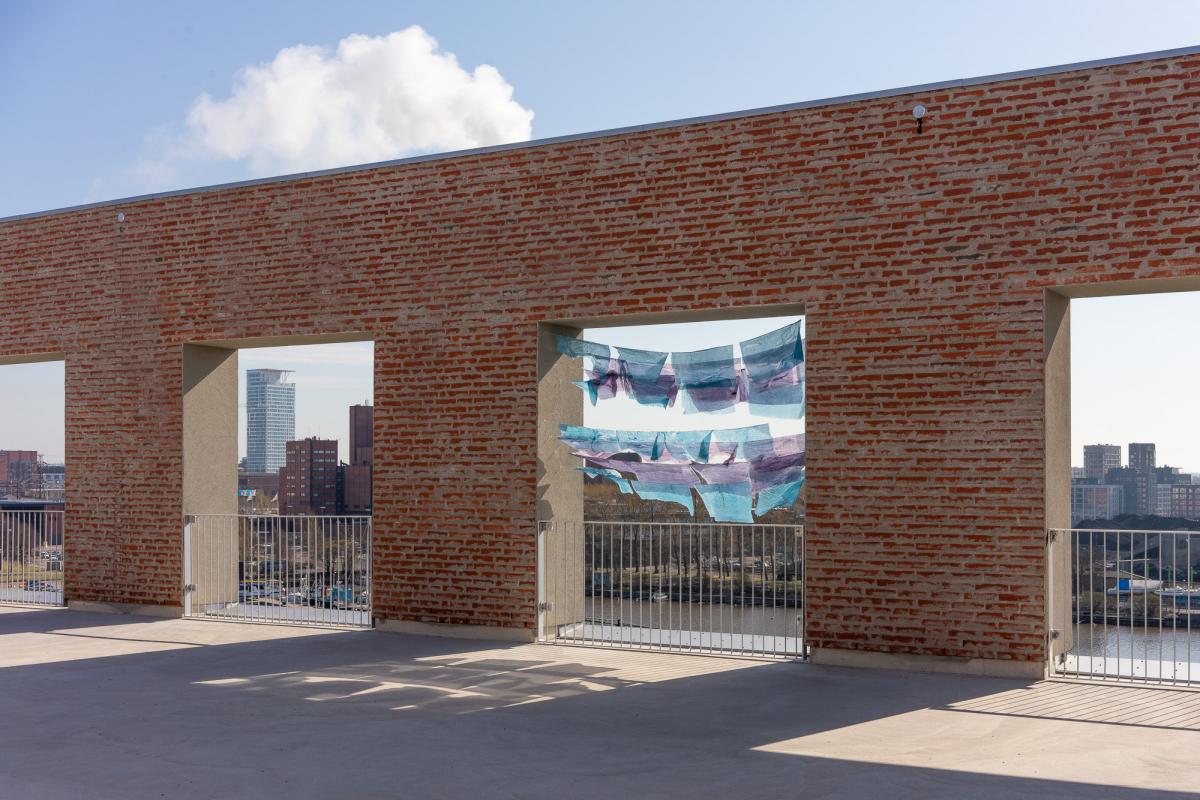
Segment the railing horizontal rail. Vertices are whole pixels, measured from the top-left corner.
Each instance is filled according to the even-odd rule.
[[[371,562],[371,517],[359,516],[272,516],[198,514],[184,517],[185,563],[184,612],[187,617],[323,627],[370,627],[372,623]]]
[[[64,602],[64,552],[63,548],[64,516],[63,511],[33,510],[0,510],[0,603],[39,606],[61,606]]]
[[[804,584],[803,525],[546,521],[538,525],[539,641],[747,656],[797,658],[804,657]]]

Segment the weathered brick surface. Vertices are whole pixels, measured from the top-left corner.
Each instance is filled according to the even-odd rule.
[[[180,572],[181,344],[217,339],[361,330],[376,339],[376,604],[384,618],[529,627],[534,616],[535,346],[537,320],[802,301],[809,312],[809,625],[815,645],[1033,661],[1043,652],[1043,288],[1059,284],[1200,274],[1200,57],[1177,57],[996,83],[151,200],[0,223],[0,356],[55,350],[67,353],[67,444],[70,466],[68,594],[75,599],[178,604]],[[930,108],[924,134],[917,137],[908,109],[918,100]]]

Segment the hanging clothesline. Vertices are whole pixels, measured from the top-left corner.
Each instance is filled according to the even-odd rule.
[[[750,412],[765,416],[796,419],[804,415],[805,384],[804,349],[800,321],[739,343],[736,357],[733,344],[697,351],[658,352],[619,347],[563,336],[557,336],[557,351],[570,357],[588,359],[583,380],[575,382],[587,395],[592,405],[623,393],[641,404],[666,408],[675,405],[681,394],[684,413],[721,413],[729,411],[738,403],[750,403]]]
[[[560,437],[584,463],[583,474],[612,481],[622,493],[635,493],[641,498],[677,503],[694,513],[693,488],[716,522],[753,522],[753,514],[762,515],[775,508],[789,507],[797,501],[804,479],[806,454],[804,434],[771,437],[768,424],[738,428],[691,431],[624,431],[560,425]]]

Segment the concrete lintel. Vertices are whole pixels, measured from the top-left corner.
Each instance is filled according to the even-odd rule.
[[[296,334],[250,337],[246,338],[206,340],[187,343],[193,345],[229,349],[241,349],[292,346],[304,346],[337,343],[370,342],[374,339],[373,334],[365,331],[345,331],[337,333],[307,334]]]
[[[532,629],[498,627],[479,625],[440,624],[401,620],[377,620],[375,629],[384,632],[411,635],[522,643],[530,643],[536,640]]]
[[[1041,680],[1045,678],[1045,665],[1039,661],[1021,661],[994,659],[968,658],[825,648],[814,648],[810,657],[813,663],[830,666],[884,669],[971,675],[990,677]]]
[[[73,611],[153,617],[160,618],[182,618],[182,608],[178,606],[150,605],[145,604],[111,603],[68,600],[68,608]]]
[[[0,365],[13,365],[65,361],[66,357],[65,353],[61,352],[38,352],[7,356],[0,355]]]
[[[582,318],[546,320],[546,324],[579,329],[590,328],[620,327],[636,325],[675,324],[681,323],[752,319],[768,317],[801,316],[805,314],[804,303],[791,303],[722,306],[649,313],[620,313]]]
[[[1046,288],[1048,292],[1072,299],[1126,296],[1148,294],[1200,291],[1200,276],[1184,276],[1180,277],[1153,278],[1113,281],[1100,280],[1060,285]]]

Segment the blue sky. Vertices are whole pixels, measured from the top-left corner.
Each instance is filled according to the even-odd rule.
[[[0,0],[0,217],[156,191],[495,142],[537,138],[1191,45],[1200,37],[1200,4],[1192,2],[854,2],[607,2],[603,3],[365,2],[79,2]],[[1100,305],[1093,320],[1082,304],[1076,308],[1076,399],[1084,386],[1103,386],[1076,415],[1075,461],[1084,441],[1157,438],[1165,459],[1200,471],[1200,441],[1190,441],[1185,423],[1198,387],[1180,371],[1200,308],[1194,296],[1121,301],[1125,337],[1113,336]],[[61,404],[48,400],[63,385],[60,366],[0,367],[0,447],[36,447],[61,458]],[[358,353],[342,365],[319,360],[305,365],[308,380],[331,385],[344,378],[345,393],[326,391],[300,419],[301,431],[330,429],[348,404],[362,400],[362,380],[349,376]],[[1131,397],[1112,391],[1113,364],[1148,364],[1147,351],[1164,352],[1164,370],[1137,373],[1148,382]],[[1105,348],[1094,360],[1080,355],[1080,329],[1091,325]],[[1128,421],[1179,419],[1179,428],[1135,430]],[[1141,342],[1140,330],[1188,332]],[[383,109],[364,121],[363,108]],[[734,341],[753,333],[726,331]]]

